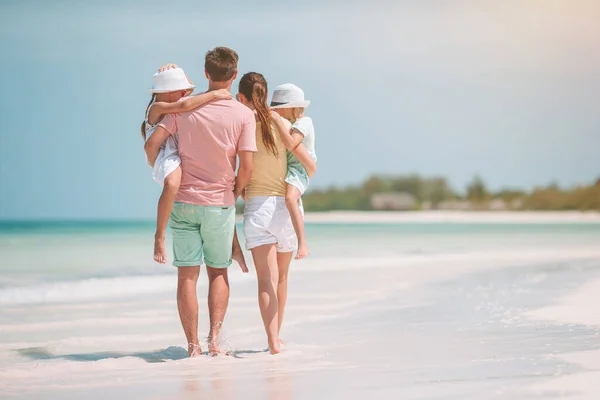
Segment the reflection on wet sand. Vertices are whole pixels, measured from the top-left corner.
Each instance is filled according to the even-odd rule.
[[[188,371],[182,377],[182,385],[181,398],[186,400],[207,399],[232,400],[237,398],[279,400],[291,400],[293,396],[293,382],[294,378],[290,365],[279,356],[275,357],[265,354],[263,359],[259,361],[258,365],[254,365],[253,373],[249,374],[245,363],[234,358],[225,362],[219,362],[224,360],[215,360],[214,364],[210,362],[204,363],[194,372]],[[256,382],[255,386],[248,392],[248,382]]]
[[[202,368],[191,374],[189,373],[183,376],[183,399],[214,399],[227,400],[234,399],[235,388],[231,377],[236,375],[230,366],[225,367],[222,365],[208,365],[211,363],[205,363]]]
[[[292,399],[292,393],[293,377],[289,371],[289,369],[285,362],[279,357],[270,357],[269,363],[272,365],[265,377],[266,383],[267,394],[266,398],[269,400],[288,400]]]

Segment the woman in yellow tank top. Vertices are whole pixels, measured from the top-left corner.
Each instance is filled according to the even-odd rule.
[[[261,74],[250,72],[242,77],[239,84],[238,100],[255,112],[257,123],[257,153],[254,154],[252,178],[245,192],[244,232],[246,239],[246,249],[251,250],[258,278],[258,298],[261,314],[267,335],[269,349],[272,354],[278,354],[282,349],[283,342],[279,337],[287,296],[287,284],[288,272],[293,253],[297,248],[297,240],[285,201],[287,165],[286,148],[279,135],[276,124],[285,124],[287,121],[281,119],[277,113],[270,111],[267,105],[267,82]],[[315,174],[316,164],[301,143],[293,152],[310,175]]]

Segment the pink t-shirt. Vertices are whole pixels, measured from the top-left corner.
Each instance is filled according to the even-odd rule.
[[[256,124],[253,112],[242,104],[234,100],[221,100],[208,103],[190,112],[165,116],[159,124],[170,134],[178,133],[178,147],[182,170],[182,178],[175,201],[206,206],[232,206],[235,202],[233,191],[234,187],[236,164],[236,156],[239,151],[249,151],[256,152]]]

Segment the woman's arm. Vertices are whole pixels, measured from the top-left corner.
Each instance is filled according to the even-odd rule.
[[[240,151],[238,154],[239,161],[240,163],[235,181],[234,194],[236,200],[240,195],[244,194],[245,189],[249,183],[251,179],[253,167],[253,158],[254,152],[248,151]]]
[[[288,130],[285,125],[281,116],[275,112],[272,113],[272,118],[278,128],[279,134],[285,146],[289,151],[293,151],[302,141],[304,137],[298,130]]]
[[[190,96],[179,101],[171,103],[163,102],[155,102],[151,107],[148,117],[148,122],[151,124],[155,124],[159,122],[165,114],[177,113],[189,111],[193,110],[211,101],[226,99],[231,99],[232,97],[231,93],[225,89],[218,90],[212,91],[193,96]]]
[[[291,152],[298,160],[303,166],[306,170],[309,177],[313,177],[315,173],[317,168],[316,163],[305,148],[304,144],[300,143],[294,150],[291,150]]]

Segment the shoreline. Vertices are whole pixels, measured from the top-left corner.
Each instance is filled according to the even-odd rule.
[[[578,212],[574,211],[554,212],[532,211],[441,211],[414,211],[400,212],[378,211],[333,211],[318,213],[311,212],[306,214],[306,222],[313,223],[439,223],[443,222],[450,223],[541,223],[600,223],[600,212]]]
[[[600,211],[481,211],[439,210],[415,211],[388,211],[334,210],[332,211],[310,211],[305,213],[305,221],[309,223],[463,223],[584,223],[600,224]],[[155,224],[155,219],[97,219],[91,218],[85,219],[0,219],[0,228],[21,227],[59,226],[66,227],[84,225],[93,225],[101,228],[114,225],[142,225]],[[242,220],[244,214],[235,214],[238,222]]]
[[[367,223],[387,224],[410,223],[460,223],[483,224],[564,224],[575,223],[600,224],[600,212],[556,211],[444,211],[338,211],[316,212],[306,212],[305,221],[312,224],[318,224],[337,223],[342,224]],[[242,220],[242,216],[238,214],[238,222]]]

